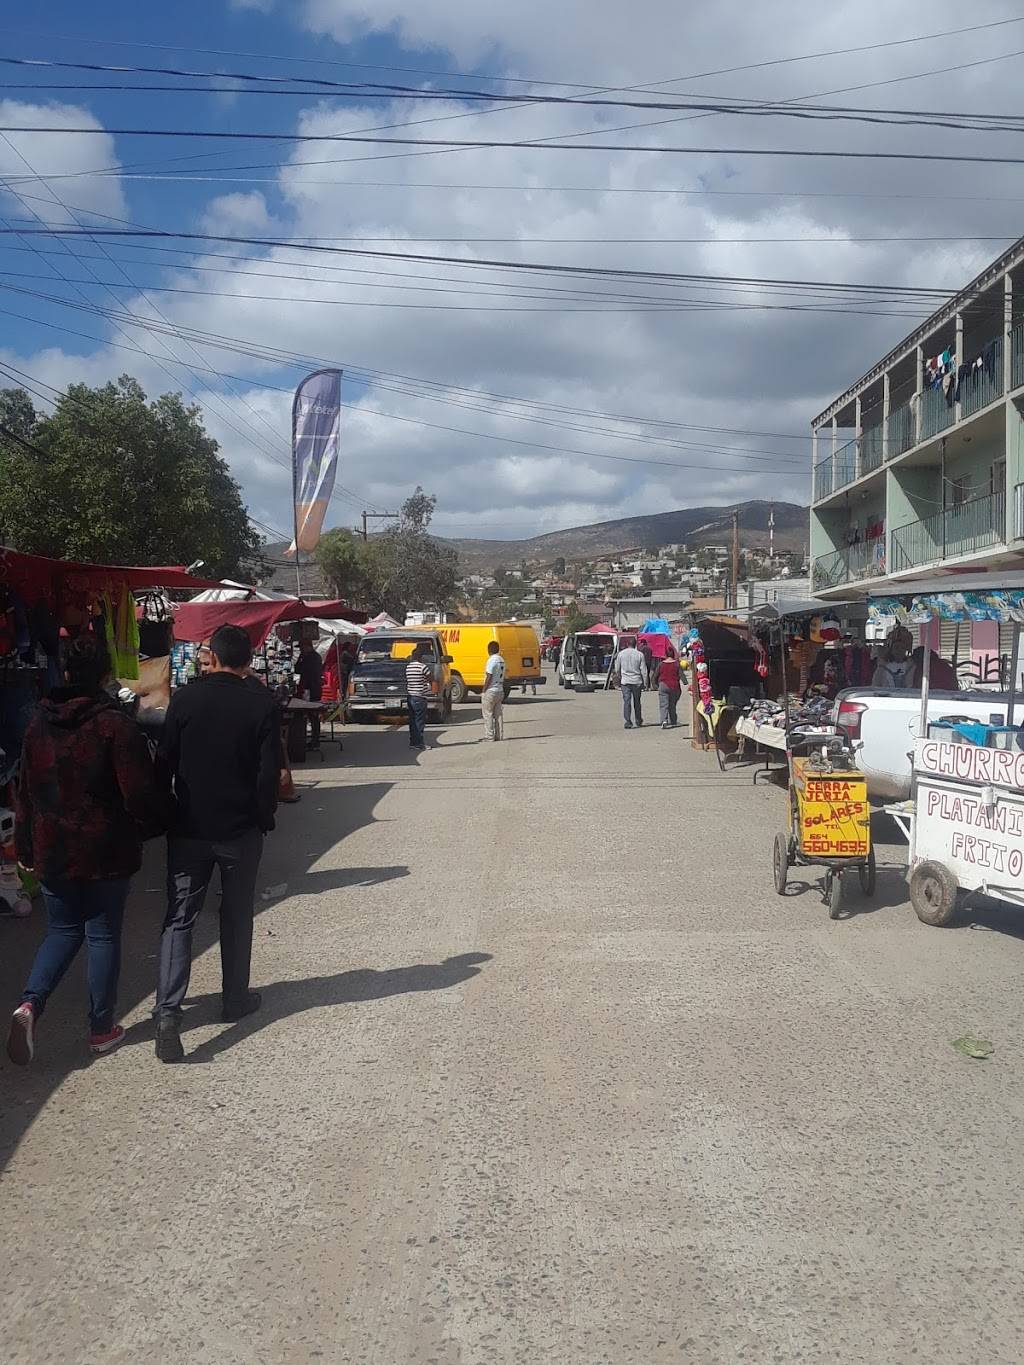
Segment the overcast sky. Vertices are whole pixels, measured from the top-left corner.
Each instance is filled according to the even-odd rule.
[[[176,387],[199,400],[256,517],[269,529],[289,530],[289,396],[302,370],[140,329],[130,315],[339,364],[346,370],[343,452],[331,521],[352,525],[363,508],[392,509],[419,483],[439,496],[437,528],[455,535],[518,536],[623,515],[762,496],[808,500],[809,419],[915,324],[905,302],[884,300],[873,317],[765,310],[696,311],[677,287],[509,273],[455,265],[333,257],[327,269],[291,249],[173,242],[178,256],[108,239],[60,241],[6,235],[0,248],[0,364],[17,366],[41,388],[135,373],[152,395]],[[726,155],[719,147],[1019,154],[1019,138],[976,132],[540,104],[497,110],[459,100],[258,96],[237,90],[184,93],[14,90],[19,83],[149,82],[157,78],[4,68],[0,126],[94,127],[92,135],[28,132],[0,137],[0,228],[71,222],[253,237],[385,240],[347,245],[449,256],[677,272],[958,288],[1020,232],[1024,167]],[[59,0],[47,10],[48,36],[28,24],[1,28],[7,55],[95,62],[550,95],[661,84],[645,97],[707,96],[938,110],[1016,111],[1024,21],[831,57],[791,58],[908,38],[1013,18],[1011,4],[894,6],[877,1],[688,6],[662,0],[631,8],[613,0],[524,0],[506,7],[461,0],[219,0],[174,11],[115,2],[90,6],[91,37],[75,0]],[[379,136],[499,140],[550,138],[712,149],[698,154],[505,148],[437,150],[353,143],[142,139],[105,131],[128,127],[327,134],[390,127]],[[636,306],[636,292],[662,296],[676,308]],[[756,290],[730,302],[772,303]],[[423,397],[422,380],[449,386]]]

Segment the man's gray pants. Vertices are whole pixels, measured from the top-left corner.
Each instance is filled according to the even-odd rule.
[[[202,908],[215,867],[221,870],[220,936],[223,1001],[226,1008],[244,1003],[249,989],[256,880],[264,838],[255,828],[232,840],[214,841],[171,836],[168,840],[168,908],[161,935],[158,985],[154,1015],[179,1016],[187,991],[191,972],[193,928]]]

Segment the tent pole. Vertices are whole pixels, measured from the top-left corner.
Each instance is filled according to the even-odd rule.
[[[929,636],[924,646],[922,659],[921,698],[921,710],[920,715],[919,738],[927,738],[927,716],[929,695],[931,650],[930,639],[930,621],[929,623]]]
[[[1021,624],[1015,621],[1013,628],[1010,662],[1010,673],[1008,703],[1008,708],[1006,722],[1008,726],[1014,725],[1014,714],[1016,702],[1020,649]]]

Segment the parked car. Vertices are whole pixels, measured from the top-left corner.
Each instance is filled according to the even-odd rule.
[[[346,701],[347,710],[355,719],[370,719],[404,712],[406,701],[405,669],[409,658],[418,644],[426,643],[430,650],[429,662],[434,672],[433,695],[428,702],[428,715],[433,719],[446,719],[451,713],[453,682],[450,667],[451,660],[437,629],[411,629],[379,630],[362,638],[349,676]]]
[[[863,746],[858,752],[858,762],[866,777],[869,799],[877,801],[899,801],[909,797],[911,789],[911,754],[920,729],[921,697],[917,690],[890,690],[867,687],[846,689],[838,694],[832,714],[834,723]],[[1020,725],[1024,722],[1024,697],[1014,705],[1014,717],[1006,721],[1009,698],[1006,692],[980,690],[964,691],[938,690],[929,693],[928,720],[932,722],[953,717],[963,717],[986,722],[998,715],[1000,724],[1009,723]]]
[[[483,689],[489,642],[496,639],[506,666],[505,695],[525,683],[542,684],[546,681],[541,668],[540,642],[536,632],[531,626],[515,623],[451,623],[437,627],[451,662],[451,694],[453,703],[461,703],[472,693],[479,694]]]

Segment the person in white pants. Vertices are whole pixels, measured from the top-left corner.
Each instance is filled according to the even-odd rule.
[[[502,739],[502,712],[504,697],[504,683],[506,664],[500,653],[500,645],[495,639],[488,643],[488,659],[485,669],[484,686],[481,699],[485,738],[496,741]]]

